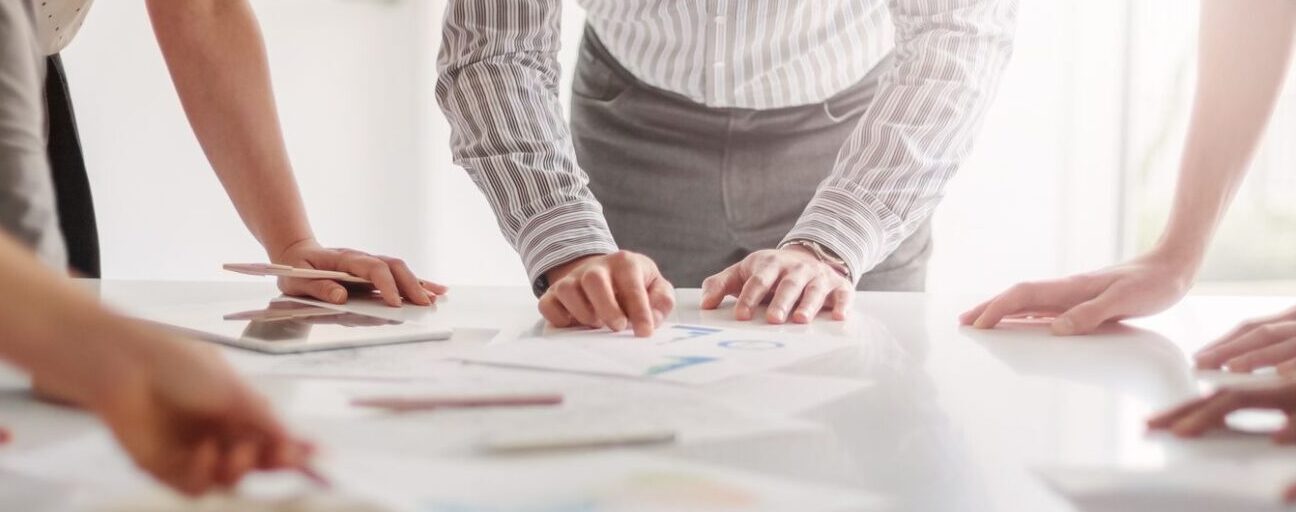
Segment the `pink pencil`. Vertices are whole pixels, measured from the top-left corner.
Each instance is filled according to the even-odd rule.
[[[563,403],[563,395],[547,393],[545,394],[521,394],[438,396],[414,397],[373,397],[353,399],[351,405],[359,407],[376,408],[400,412],[430,410],[446,408],[516,407],[557,405]]]

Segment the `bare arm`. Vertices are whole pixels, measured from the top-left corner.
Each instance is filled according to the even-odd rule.
[[[1004,318],[1023,314],[1054,315],[1053,332],[1064,335],[1089,333],[1106,321],[1157,313],[1176,303],[1189,290],[1213,233],[1235,194],[1271,115],[1286,73],[1296,27],[1296,4],[1285,0],[1202,0],[1197,91],[1171,217],[1159,243],[1150,252],[1130,262],[1094,272],[1057,280],[1021,284],[963,314],[960,321],[981,328],[992,328]]]
[[[437,294],[447,292],[444,286],[419,280],[402,260],[350,250],[325,249],[316,242],[296,183],[283,138],[272,89],[265,45],[255,15],[246,0],[147,0],[148,9],[157,38],[188,119],[208,159],[243,220],[273,262],[303,267],[345,271],[371,280],[390,306],[400,305],[402,296],[421,306],[431,304]],[[285,293],[310,296],[333,303],[345,302],[349,293],[338,283],[326,280],[281,279],[280,286]]]
[[[1197,92],[1171,218],[1160,243],[1162,249],[1171,252],[1196,269],[1216,228],[1240,185],[1272,113],[1286,74],[1296,27],[1296,4],[1283,0],[1266,0],[1243,2],[1224,0],[1205,0],[1202,4]]]
[[[245,0],[148,0],[147,5],[155,33],[190,123],[206,155],[246,225],[273,260],[290,245],[313,237],[284,143],[273,94],[264,42],[254,14]]]

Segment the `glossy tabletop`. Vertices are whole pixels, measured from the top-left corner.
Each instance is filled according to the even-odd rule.
[[[1296,302],[1296,297],[1190,297],[1165,314],[1105,329],[1100,335],[1055,339],[1043,325],[1019,324],[988,332],[957,326],[956,316],[978,298],[910,293],[860,293],[852,316],[843,323],[821,318],[808,325],[772,325],[732,320],[732,299],[717,311],[698,311],[698,290],[680,290],[672,321],[793,333],[813,333],[844,337],[856,344],[851,350],[788,368],[779,379],[748,379],[687,390],[745,407],[792,415],[819,428],[756,436],[706,439],[650,450],[675,457],[863,490],[884,498],[893,510],[1072,510],[1034,474],[1033,468],[1062,465],[1156,468],[1186,460],[1296,454],[1270,446],[1264,438],[1183,441],[1148,435],[1142,423],[1150,413],[1208,389],[1220,376],[1192,372],[1188,359],[1196,349],[1244,319],[1278,311]],[[393,381],[437,379],[438,359],[450,357],[459,349],[542,328],[534,300],[525,288],[455,288],[434,307],[388,308],[372,301],[354,301],[346,307],[395,319],[445,324],[457,329],[452,341],[363,349],[393,360]],[[417,418],[396,422],[326,414],[327,403],[314,397],[319,378],[267,373],[269,357],[227,347],[222,353],[268,395],[290,422],[322,445],[438,457],[454,447],[410,440],[437,433]],[[9,376],[0,395],[0,418],[16,435],[7,452],[34,450],[99,427],[85,414],[32,401],[20,379]],[[153,305],[278,296],[268,283],[202,283],[107,281],[87,283],[108,302],[126,310]],[[409,365],[427,360],[427,376]],[[364,376],[336,375],[340,379],[365,380]],[[802,385],[828,391],[806,393]]]

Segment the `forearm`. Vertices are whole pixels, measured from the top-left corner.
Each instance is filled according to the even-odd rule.
[[[155,33],[188,119],[208,159],[244,222],[273,260],[290,245],[313,237],[286,150],[274,100],[264,42],[254,14],[246,0],[148,0],[148,8]]]
[[[451,0],[446,7],[444,35],[438,61],[437,99],[451,126],[451,146],[456,163],[465,168],[491,204],[503,233],[519,253],[532,280],[555,267],[583,255],[612,253],[617,250],[602,214],[601,206],[587,187],[587,178],[576,162],[570,133],[563,117],[558,92],[561,0]]]
[[[88,406],[102,401],[105,394],[126,379],[138,375],[149,352],[145,347],[169,342],[160,332],[106,311],[93,298],[38,262],[9,237],[0,234],[0,282],[5,282],[5,293],[0,294],[0,356],[28,372],[47,390],[54,392],[62,399]]]
[[[943,2],[924,0],[893,0],[891,10],[897,29],[894,65],[881,77],[878,93],[841,149],[833,169],[786,240],[805,239],[818,242],[846,261],[854,280],[880,262],[927,219],[941,198],[944,187],[969,152],[1010,56],[1016,8],[1016,0],[962,0]]]
[[[1282,0],[1239,2],[1228,0],[1203,0],[1200,28],[1197,92],[1170,220],[1155,251],[1175,259],[1195,271],[1217,226],[1227,209],[1244,177],[1259,140],[1272,113],[1286,73],[1296,22],[1296,4]]]

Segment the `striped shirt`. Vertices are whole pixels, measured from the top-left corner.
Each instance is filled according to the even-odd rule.
[[[855,280],[882,260],[930,216],[946,184],[968,152],[1010,54],[1017,0],[581,0],[590,26],[620,63],[644,83],[686,96],[701,105],[720,108],[767,109],[818,103],[852,86],[893,52],[894,58],[881,78],[875,99],[841,149],[835,165],[786,239],[816,241],[845,259]],[[558,97],[561,0],[448,0],[439,65],[437,97],[452,126],[451,144],[456,163],[464,167],[491,202],[503,232],[519,252],[532,279],[577,256],[615,251],[616,246],[575,157],[570,133],[563,117]]]

